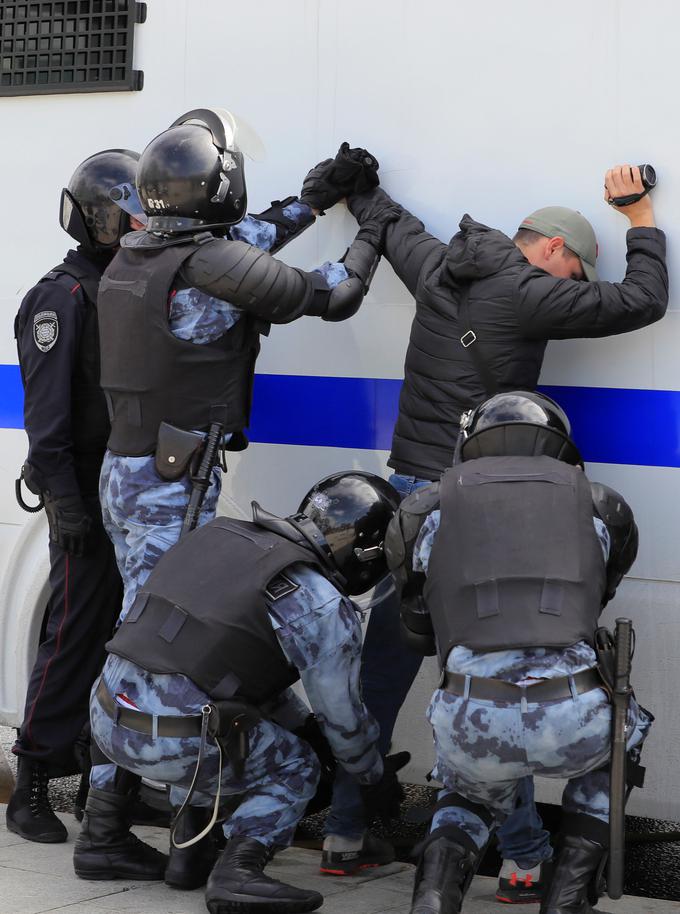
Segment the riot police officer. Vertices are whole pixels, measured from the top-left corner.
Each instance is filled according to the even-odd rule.
[[[519,782],[528,775],[569,778],[563,799],[565,812],[554,874],[541,903],[540,914],[590,914],[589,888],[607,851],[608,839],[611,707],[607,690],[612,686],[601,675],[594,646],[598,616],[637,556],[637,529],[630,508],[619,494],[603,485],[588,483],[579,453],[569,437],[569,420],[556,403],[543,395],[519,391],[496,395],[463,417],[460,460],[437,482],[405,499],[386,539],[386,551],[402,597],[402,621],[411,643],[425,653],[437,652],[443,672],[427,713],[434,730],[437,759],[435,774],[443,783],[429,835],[421,848],[411,914],[456,914],[495,826],[513,812]],[[628,720],[628,751],[635,762],[652,718],[632,700]]]
[[[385,531],[397,505],[396,494],[384,480],[369,473],[352,472],[326,477],[307,494],[295,515],[280,519],[254,504],[252,523],[219,517],[189,534],[160,559],[108,647],[110,654],[91,701],[92,731],[103,750],[116,764],[170,783],[173,806],[197,804],[207,815],[192,816],[194,844],[184,828],[179,842],[177,830],[188,813],[179,811],[169,867],[169,885],[194,888],[206,879],[214,860],[207,833],[223,799],[238,793],[238,805],[223,826],[229,842],[208,878],[206,901],[212,914],[251,911],[312,911],[323,902],[321,895],[284,885],[261,872],[275,850],[291,843],[294,830],[317,786],[318,762],[308,743],[268,719],[261,706],[298,680],[302,681],[312,709],[338,763],[361,784],[369,808],[389,814],[394,805],[398,760],[383,761],[376,743],[379,728],[363,704],[359,690],[361,631],[357,611],[348,596],[367,591],[386,574],[383,546]],[[100,805],[107,795],[92,789],[74,859],[79,873],[109,840],[107,816]]]
[[[44,503],[49,523],[51,592],[46,611],[44,633],[28,687],[23,721],[13,751],[19,756],[17,785],[7,808],[7,828],[29,840],[44,842],[66,841],[66,829],[50,808],[47,780],[78,771],[73,749],[88,718],[88,694],[104,660],[104,646],[117,616],[121,590],[113,549],[102,527],[101,512],[97,495],[100,469],[110,429],[104,397],[99,385],[99,349],[95,305],[100,276],[115,254],[123,234],[130,230],[130,219],[111,202],[107,193],[116,183],[133,180],[139,154],[123,149],[110,149],[92,155],[79,165],[61,196],[60,225],[79,245],[25,295],[14,324],[25,397],[24,415],[30,450],[21,474],[25,483]]]
[[[309,313],[331,321],[343,320],[357,311],[378,253],[367,229],[351,247],[341,263],[327,264],[314,273],[295,269],[273,258],[266,250],[279,248],[314,220],[311,207],[292,198],[243,228],[247,199],[243,152],[252,146],[252,137],[230,113],[220,109],[198,109],[181,116],[146,147],[140,159],[136,184],[148,222],[144,231],[129,235],[106,273],[98,300],[102,346],[102,384],[109,402],[112,427],[102,473],[101,492],[106,528],[113,540],[125,588],[123,616],[160,555],[178,539],[191,490],[191,475],[199,462],[209,427],[219,427],[226,450],[245,449],[255,363],[262,335],[268,333],[271,323],[287,323]],[[214,467],[198,523],[213,518],[221,482],[219,466]]]

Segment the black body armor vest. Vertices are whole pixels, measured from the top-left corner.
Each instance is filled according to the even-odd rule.
[[[240,432],[248,425],[255,363],[259,350],[259,335],[254,321],[244,314],[235,326],[214,342],[202,345],[179,339],[171,333],[168,324],[168,300],[175,278],[183,262],[199,249],[201,243],[190,240],[183,244],[154,248],[121,248],[102,278],[97,305],[101,340],[101,383],[108,401],[112,427],[108,447],[115,454],[134,456],[148,455],[155,451],[159,424],[164,421],[186,430],[207,430],[211,423],[220,422],[226,432]],[[234,449],[246,446],[244,436],[237,435],[230,446]]]
[[[215,700],[226,699],[238,695],[255,704],[268,700],[299,679],[299,672],[288,661],[279,644],[268,616],[268,606],[265,590],[275,576],[290,564],[298,561],[314,566],[322,575],[325,571],[310,550],[253,523],[219,517],[190,534],[163,556],[136,598],[128,615],[106,648],[154,673],[179,673],[188,677]]]
[[[492,651],[517,647],[565,647],[582,640],[592,643],[605,591],[605,561],[594,525],[591,487],[585,474],[576,467],[549,457],[483,457],[451,467],[441,479],[441,522],[432,550],[424,593],[431,616],[442,666],[453,646],[462,645],[477,651]]]

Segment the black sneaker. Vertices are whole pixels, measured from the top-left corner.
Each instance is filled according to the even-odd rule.
[[[495,896],[497,901],[509,904],[522,904],[537,903],[541,901],[548,881],[547,876],[547,868],[550,862],[545,862],[530,870],[522,870],[514,861],[505,860],[499,876],[499,884]]]
[[[381,866],[394,862],[395,854],[393,846],[388,842],[375,836],[371,832],[367,831],[364,836],[362,848],[356,851],[323,851],[320,868],[320,872],[327,875],[346,876],[354,875],[361,870]]]

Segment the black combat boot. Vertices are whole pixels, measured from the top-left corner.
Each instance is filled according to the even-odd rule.
[[[50,804],[48,794],[48,770],[46,766],[25,756],[19,755],[16,785],[6,810],[6,823],[9,830],[28,840],[43,843],[58,843],[65,842],[68,836],[67,829],[55,814]]]
[[[270,849],[259,841],[245,836],[230,838],[207,880],[206,901],[210,914],[246,914],[251,911],[269,914],[300,914],[316,910],[323,904],[323,897],[318,893],[296,888],[266,876],[263,871],[270,858]]]
[[[82,828],[74,849],[74,870],[80,878],[95,880],[129,879],[134,880],[163,880],[168,860],[166,856],[138,839],[129,829],[129,810],[134,794],[111,792],[90,788],[85,810]]]
[[[196,843],[182,849],[175,847],[171,839],[169,859],[165,874],[165,883],[172,888],[184,890],[192,890],[205,885],[217,857],[217,846],[213,831]],[[182,814],[174,833],[174,839],[179,843],[184,843],[200,833],[208,824],[212,816],[212,809],[188,805]],[[175,816],[180,809],[174,809]]]
[[[410,914],[457,914],[461,913],[463,899],[479,864],[481,854],[471,839],[461,830],[452,826],[438,829],[429,836],[422,845],[417,868],[411,910]]]
[[[605,847],[590,838],[581,835],[565,834],[560,841],[560,849],[555,862],[555,867],[550,885],[541,903],[540,914],[606,914],[608,913],[592,906],[592,884],[607,852]]]

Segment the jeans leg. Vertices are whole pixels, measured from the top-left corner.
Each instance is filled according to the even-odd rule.
[[[363,701],[380,726],[379,749],[383,756],[388,752],[396,719],[420,668],[423,657],[405,646],[401,640],[399,603],[390,581],[386,580],[376,587],[362,651],[361,685]],[[360,837],[366,826],[364,813],[358,784],[340,768],[334,785],[331,811],[326,822],[325,833],[346,837]],[[429,481],[394,474],[389,481],[402,498],[421,486],[428,485]]]
[[[549,833],[544,828],[534,802],[534,785],[532,777],[528,776],[520,781],[518,787],[518,806],[502,825],[497,832],[500,853],[503,859],[515,861],[521,869],[531,869],[539,863],[552,857]]]
[[[361,673],[362,693],[364,702],[380,726],[379,750],[384,754],[388,751],[397,717],[420,668],[423,659],[421,655],[411,650],[403,644],[400,632],[399,601],[393,592],[372,609],[366,632],[362,653],[362,669]]]

